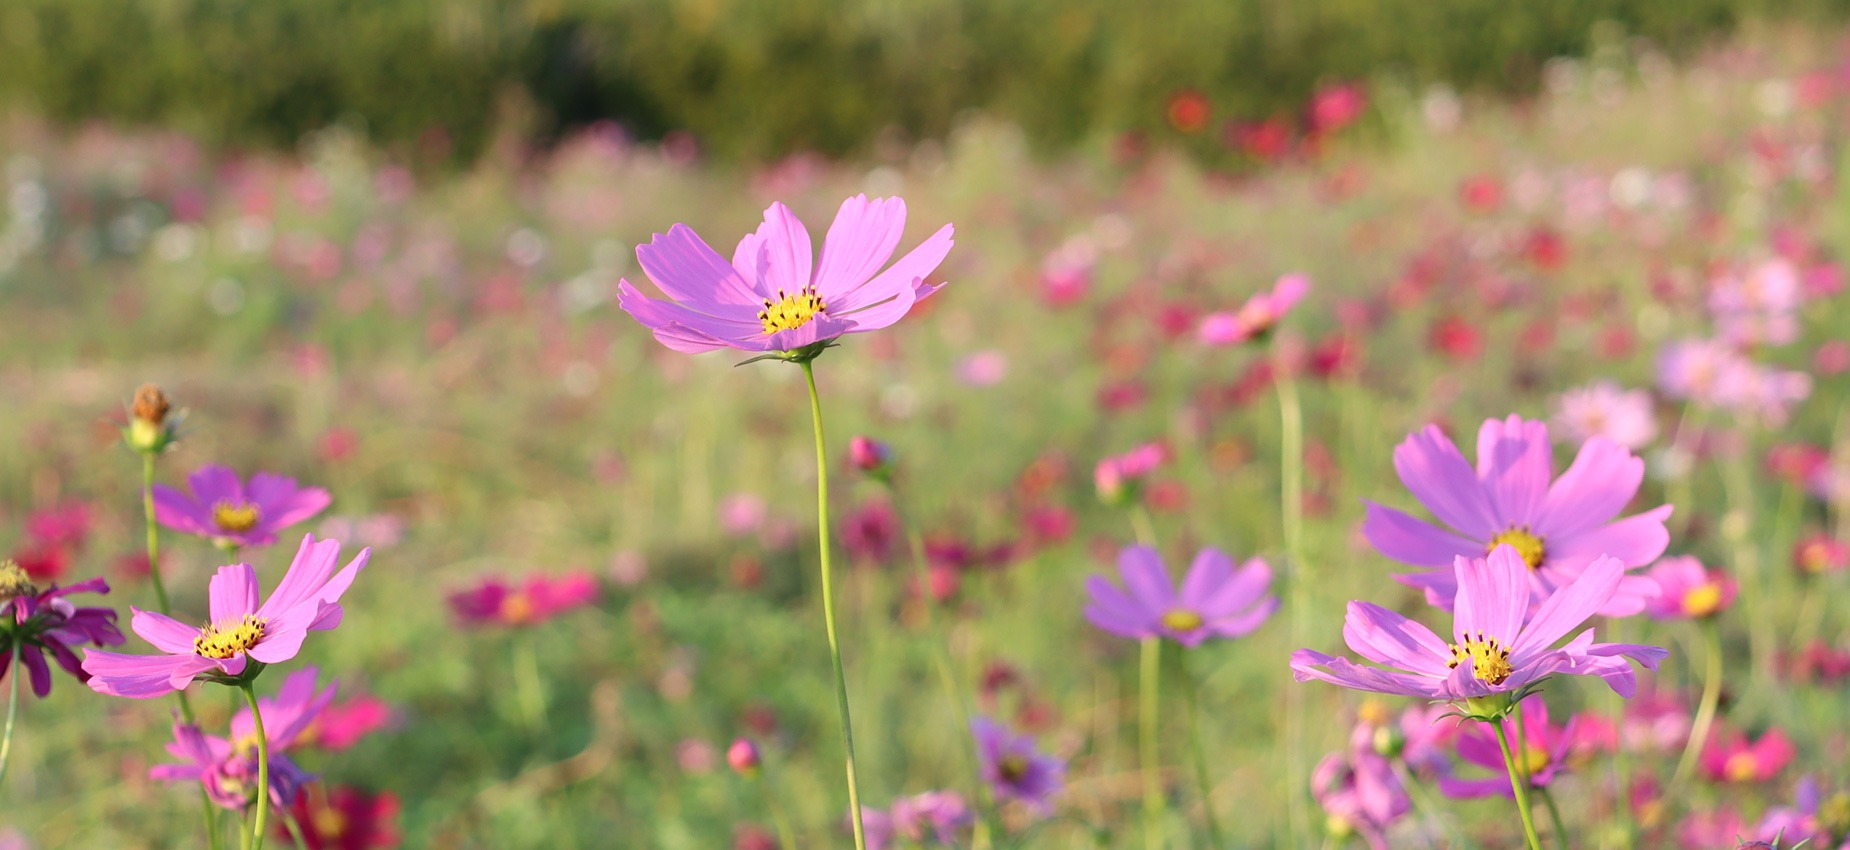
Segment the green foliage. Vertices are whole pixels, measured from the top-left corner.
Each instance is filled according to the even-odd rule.
[[[967,109],[987,110],[1016,122],[1044,150],[1069,145],[1097,131],[1162,130],[1164,102],[1177,90],[1194,87],[1212,98],[1216,121],[1294,114],[1321,81],[1389,76],[1506,92],[1533,88],[1546,58],[1586,52],[1601,24],[1679,53],[1758,14],[1839,16],[1843,0],[1772,6],[1759,0],[1606,0],[1521,4],[1479,0],[1159,0],[1138,4],[1090,0],[786,0],[265,0],[11,0],[0,13],[0,101],[69,122],[103,119],[177,126],[220,144],[290,147],[306,132],[338,122],[357,124],[379,143],[471,158],[484,147],[511,94],[536,108],[539,139],[596,119],[616,119],[646,138],[685,128],[720,157],[754,160],[805,149],[837,154],[864,151],[890,128],[914,138],[943,136]]]

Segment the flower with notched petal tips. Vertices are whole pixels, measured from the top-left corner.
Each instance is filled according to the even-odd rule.
[[[269,473],[256,473],[246,484],[228,467],[209,464],[188,477],[189,494],[160,484],[153,488],[155,517],[163,526],[182,532],[206,537],[223,546],[267,546],[276,542],[278,531],[312,517],[327,507],[332,498],[322,488],[300,487],[294,479]]]
[[[1021,802],[1043,816],[1052,810],[1051,799],[1064,785],[1065,764],[1061,760],[1041,753],[1030,736],[1015,734],[988,718],[978,717],[972,720],[971,727],[976,740],[981,773],[998,801],[1013,800]]]
[[[1179,589],[1173,583],[1159,553],[1148,546],[1129,546],[1120,552],[1119,567],[1124,586],[1122,590],[1103,577],[1094,575],[1086,582],[1091,601],[1084,613],[1093,624],[1106,631],[1129,638],[1165,637],[1192,648],[1211,638],[1237,638],[1257,629],[1277,609],[1278,599],[1268,593],[1272,572],[1267,562],[1253,557],[1236,570],[1232,558],[1215,548],[1204,548],[1197,556]]]
[[[60,666],[83,683],[91,678],[69,645],[87,643],[100,646],[120,645],[125,639],[116,625],[116,611],[107,608],[74,606],[66,597],[75,593],[109,593],[109,586],[101,577],[62,587],[53,585],[40,590],[22,568],[10,561],[0,561],[0,620],[11,621],[0,626],[0,682],[17,667],[24,669],[36,697],[48,697],[53,682],[44,656],[49,653]],[[17,653],[18,665],[12,663]]]
[[[1737,591],[1737,583],[1721,571],[1707,569],[1694,557],[1680,556],[1662,559],[1644,574],[1659,584],[1661,594],[1648,604],[1647,611],[1652,618],[1662,620],[1710,618],[1731,606]]]
[[[1226,346],[1264,338],[1309,291],[1310,283],[1308,278],[1299,274],[1290,274],[1279,278],[1271,290],[1254,295],[1236,312],[1213,313],[1203,319],[1198,332],[1201,340],[1209,345]]]

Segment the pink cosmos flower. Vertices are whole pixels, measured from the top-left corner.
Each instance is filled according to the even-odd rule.
[[[1206,344],[1218,346],[1232,345],[1263,338],[1307,293],[1310,287],[1309,277],[1299,274],[1288,274],[1278,279],[1271,291],[1255,294],[1236,312],[1223,312],[1210,314],[1203,319],[1198,332],[1201,340]]]
[[[241,676],[250,660],[272,665],[294,658],[308,632],[330,630],[339,626],[344,612],[339,600],[369,561],[370,549],[363,550],[337,572],[340,542],[331,540],[318,542],[307,534],[286,574],[269,598],[258,604],[259,586],[254,568],[248,564],[222,566],[209,584],[209,623],[194,628],[156,612],[133,609],[132,630],[163,653],[156,656],[137,656],[87,649],[82,668],[92,676],[89,686],[100,693],[139,699],[155,698],[185,687],[202,674],[227,677]]]
[[[1768,811],[1753,833],[1756,837],[1765,842],[1788,841],[1818,850],[1850,850],[1850,792],[1842,791],[1827,797],[1822,793],[1814,776],[1805,776],[1800,779],[1795,789],[1793,805],[1776,807]]]
[[[590,572],[578,571],[555,577],[537,574],[531,575],[518,585],[490,577],[473,588],[450,595],[448,602],[461,627],[492,625],[515,627],[535,625],[546,622],[563,613],[590,605],[596,600],[599,590],[597,579]]]
[[[1533,606],[1529,569],[1513,547],[1501,544],[1485,559],[1456,558],[1454,572],[1458,589],[1452,643],[1447,643],[1424,626],[1388,609],[1362,601],[1350,602],[1343,635],[1350,648],[1368,660],[1391,667],[1385,671],[1307,649],[1296,650],[1290,663],[1297,681],[1319,680],[1358,690],[1452,701],[1520,692],[1551,674],[1598,675],[1619,695],[1630,698],[1637,685],[1628,658],[1652,669],[1669,653],[1661,648],[1641,645],[1593,643],[1594,629],[1588,628],[1557,650],[1552,645],[1606,606],[1622,580],[1624,566],[1616,558],[1599,557],[1572,581],[1548,593],[1539,606]]]
[[[312,517],[327,507],[332,499],[324,489],[299,487],[294,479],[269,473],[256,473],[246,485],[229,467],[211,465],[201,468],[188,477],[189,494],[161,484],[153,487],[156,519],[167,528],[208,538],[223,546],[264,546],[276,543],[278,531]]]
[[[1109,504],[1121,504],[1134,500],[1146,478],[1168,460],[1168,450],[1162,443],[1152,442],[1140,445],[1126,453],[1101,459],[1095,467],[1095,487],[1101,499]]]
[[[1411,799],[1388,759],[1376,753],[1372,748],[1352,746],[1345,750],[1329,754],[1314,769],[1311,782],[1313,795],[1326,814],[1326,827],[1334,838],[1360,837],[1372,850],[1387,850],[1386,830],[1411,810]]]
[[[1551,726],[1545,702],[1539,698],[1522,701],[1520,725],[1512,717],[1501,720],[1512,751],[1527,774],[1530,788],[1546,788],[1564,771],[1578,740],[1577,733],[1580,717],[1571,717],[1565,726]],[[1441,777],[1438,783],[1443,794],[1454,799],[1470,799],[1496,795],[1513,798],[1513,792],[1499,744],[1493,731],[1483,724],[1470,724],[1458,734],[1456,742],[1458,755],[1465,762],[1491,771],[1493,776],[1477,778]]]
[[[170,782],[201,782],[208,797],[217,806],[240,812],[255,802],[255,788],[259,774],[256,746],[205,734],[197,725],[176,724],[174,728],[175,740],[167,745],[168,752],[181,761],[157,765],[149,771],[150,778]],[[280,751],[271,750],[268,775],[271,804],[280,808],[287,807],[311,777]]]
[[[1731,606],[1738,589],[1737,583],[1720,570],[1708,570],[1693,556],[1680,556],[1662,559],[1644,574],[1659,584],[1661,594],[1648,604],[1647,611],[1652,618],[1660,620],[1697,619],[1713,616]]]
[[[1739,730],[1719,729],[1704,746],[1699,762],[1704,773],[1714,782],[1753,783],[1770,781],[1797,756],[1796,749],[1782,730],[1774,726],[1757,740],[1751,741]]]
[[[783,203],[773,203],[765,212],[763,225],[740,241],[729,264],[688,227],[679,223],[635,251],[642,269],[670,300],[649,299],[626,280],[619,283],[619,306],[651,330],[660,342],[673,350],[692,353],[728,348],[758,352],[789,352],[842,336],[886,328],[941,287],[924,283],[952,248],[953,227],[948,224],[886,270],[881,271],[900,241],[906,220],[906,204],[899,198],[873,199],[860,195],[845,200],[828,232],[819,260],[812,267],[811,240],[805,227]]]
[[[974,814],[960,795],[951,791],[934,791],[895,800],[887,811],[863,807],[863,818],[868,850],[888,850],[895,847],[957,846],[958,834],[975,822]]]
[[[1794,341],[1798,334],[1797,311],[1803,301],[1799,271],[1784,258],[1774,258],[1754,265],[1742,273],[1731,273],[1715,281],[1709,296],[1709,307],[1721,338],[1737,346],[1784,345]]]
[[[1793,548],[1793,563],[1803,574],[1814,575],[1840,571],[1850,567],[1850,545],[1820,531],[1803,538]]]
[[[0,629],[0,683],[18,667],[23,667],[36,697],[47,698],[52,686],[51,672],[43,657],[48,653],[60,666],[83,683],[90,678],[69,645],[88,643],[98,646],[120,645],[125,639],[116,626],[116,611],[98,607],[78,608],[65,598],[69,594],[94,592],[107,595],[109,586],[101,577],[62,587],[53,585],[42,590],[35,586],[20,567],[9,561],[0,561],[0,617],[11,621],[10,627]],[[19,656],[17,665],[13,664],[15,652]]]
[[[1610,440],[1596,436],[1584,443],[1572,465],[1558,478],[1552,476],[1552,452],[1546,424],[1513,416],[1485,421],[1479,432],[1475,473],[1449,438],[1432,424],[1408,437],[1394,452],[1394,464],[1401,481],[1448,529],[1425,522],[1399,511],[1368,501],[1364,535],[1379,552],[1395,560],[1436,569],[1394,576],[1401,583],[1424,589],[1431,603],[1449,609],[1457,587],[1449,566],[1457,558],[1479,558],[1501,545],[1512,546],[1529,568],[1529,583],[1537,601],[1574,580],[1597,558],[1610,555],[1628,569],[1643,567],[1661,555],[1670,540],[1664,523],[1673,509],[1668,505],[1614,521],[1643,483],[1644,462]],[[1641,576],[1624,576],[1599,613],[1610,617],[1637,614],[1656,593],[1655,583]]]
[[[1093,624],[1110,633],[1135,639],[1162,636],[1192,648],[1211,638],[1236,638],[1254,631],[1277,609],[1278,599],[1267,592],[1272,576],[1271,567],[1259,558],[1248,559],[1236,572],[1232,558],[1215,548],[1204,548],[1196,557],[1178,592],[1158,552],[1148,546],[1124,547],[1118,560],[1124,591],[1098,574],[1088,578],[1086,586],[1091,600],[1084,613]]]
[[[1602,437],[1629,450],[1637,450],[1650,443],[1657,435],[1657,425],[1649,392],[1642,390],[1627,391],[1611,381],[1600,381],[1586,387],[1567,391],[1558,398],[1553,423],[1573,443],[1582,443],[1594,437]]]

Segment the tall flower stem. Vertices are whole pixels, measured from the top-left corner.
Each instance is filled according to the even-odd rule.
[[[888,476],[880,480],[886,489],[898,521],[904,530],[916,574],[925,629],[941,687],[954,710],[959,729],[966,733],[970,728],[970,713],[962,691],[958,688],[949,646],[948,629],[940,633],[935,616],[936,597],[932,590],[930,567],[921,531],[906,509],[898,489]],[[973,836],[973,850],[985,850],[992,846],[992,835],[1000,833],[1000,825],[994,822],[996,806],[983,779],[974,736],[964,734],[969,745],[963,749],[973,788],[973,798],[984,803]]]
[[[1140,545],[1156,547],[1156,539],[1153,520],[1147,507],[1140,501],[1130,507],[1130,518],[1134,535]]]
[[[1667,799],[1687,780],[1701,751],[1706,743],[1711,730],[1720,696],[1723,658],[1719,628],[1711,616],[1700,621],[1706,658],[1704,687],[1686,746],[1666,793]]]
[[[845,770],[847,778],[851,821],[855,847],[859,850],[866,850],[866,843],[859,793],[850,710],[842,658],[836,628],[833,600],[829,518],[828,471],[824,425],[812,363],[804,360],[801,364],[805,374],[814,426],[818,481],[818,525],[822,597],[826,632],[835,679],[840,726],[845,749]]]
[[[546,697],[538,665],[537,651],[534,646],[534,636],[530,634],[517,635],[515,651],[516,655],[515,671],[517,682],[519,704],[523,721],[527,724],[529,731],[536,732],[544,727],[547,712]]]
[[[1560,850],[1570,850],[1568,835],[1560,810],[1551,793],[1545,788],[1539,788],[1537,791],[1548,811],[1555,835],[1555,843]]]
[[[142,452],[142,496],[145,524],[145,543],[151,582],[154,588],[160,613],[171,615],[170,602],[165,589],[159,562],[159,537],[153,495],[155,453]],[[218,824],[218,811],[202,785],[200,791],[203,820],[210,850],[218,850],[220,839]],[[175,692],[182,720],[189,724],[195,723],[195,716],[185,690]]]
[[[291,812],[286,810],[282,812],[285,826],[291,837],[296,848],[306,848],[310,847],[297,820]]]
[[[1140,672],[1140,758],[1142,765],[1145,850],[1161,850],[1164,844],[1162,833],[1163,799],[1158,751],[1158,717],[1160,690],[1160,660],[1161,638],[1147,637],[1142,640]]]
[[[1273,369],[1280,412],[1281,522],[1292,578],[1289,596],[1291,605],[1290,646],[1301,646],[1307,644],[1310,612],[1308,593],[1311,585],[1302,539],[1303,423],[1298,391],[1290,366],[1282,355],[1274,353]],[[1311,833],[1303,792],[1308,785],[1305,766],[1303,688],[1286,687],[1284,703],[1283,741],[1287,771],[1287,808],[1292,832],[1300,841]]]
[[[1200,732],[1201,723],[1200,716],[1199,685],[1193,671],[1184,669],[1183,680],[1191,750],[1205,818],[1213,850],[1226,850],[1227,846],[1215,810],[1212,791],[1213,787]]]
[[[251,684],[247,682],[240,685],[252,714],[257,749],[258,771],[256,810],[253,825],[250,833],[252,850],[261,850],[266,832],[267,818],[270,796],[268,755],[269,747],[259,704]]]
[[[1541,850],[1541,844],[1534,824],[1527,786],[1527,782],[1520,778],[1517,763],[1510,748],[1507,734],[1503,727],[1501,720],[1490,722],[1496,734],[1502,755],[1504,759],[1523,826],[1527,843],[1530,850]]]
[[[23,646],[16,646],[10,659],[12,671],[0,670],[9,677],[9,694],[3,736],[0,736],[0,780],[3,780],[10,762],[10,751],[14,734],[19,690],[19,679],[24,673],[23,665],[17,660],[19,653],[23,650]]]

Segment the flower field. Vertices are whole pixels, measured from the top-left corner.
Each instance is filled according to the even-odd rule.
[[[1514,104],[1357,82],[1306,103],[1307,121],[1243,140],[1256,167],[1223,173],[1133,136],[1044,159],[1010,126],[973,118],[944,140],[885,146],[859,162],[797,157],[755,168],[711,162],[686,138],[649,146],[600,126],[540,152],[508,140],[463,172],[405,166],[338,128],[309,137],[297,157],[212,150],[176,133],[0,123],[0,399],[0,609],[9,711],[0,756],[0,847],[818,848],[1711,847],[1850,847],[1850,533],[1849,53],[1827,34],[1764,31],[1674,64],[1642,47],[1549,63],[1544,94]],[[1172,125],[1207,107],[1184,98],[1166,105]]]

